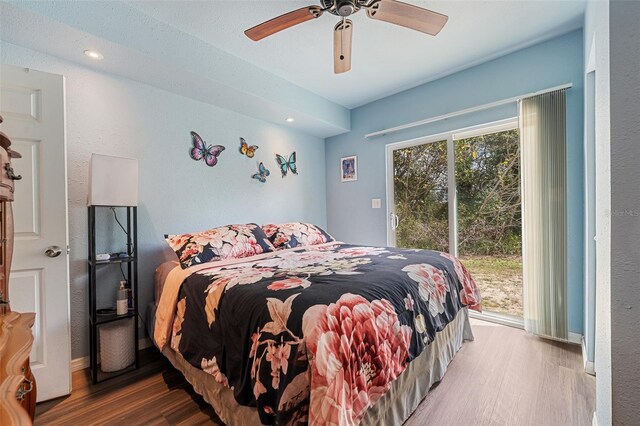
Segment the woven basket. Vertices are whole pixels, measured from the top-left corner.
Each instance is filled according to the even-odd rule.
[[[101,326],[99,332],[101,367],[102,372],[112,372],[121,370],[131,365],[135,360],[134,327],[134,322],[133,318],[118,321]]]

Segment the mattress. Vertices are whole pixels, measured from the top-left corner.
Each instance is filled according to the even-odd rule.
[[[448,254],[430,251],[356,246],[339,243],[331,243],[197,266],[183,270],[179,266],[159,268],[157,274],[159,299],[153,332],[155,343],[227,424],[378,424],[382,421],[398,424],[404,421],[417,406],[432,384],[440,379],[465,338],[472,338],[466,308],[480,309],[480,299],[475,282],[459,261]]]

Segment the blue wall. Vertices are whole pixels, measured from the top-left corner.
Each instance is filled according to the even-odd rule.
[[[578,30],[440,79],[368,104],[352,110],[352,131],[326,140],[326,156],[327,218],[329,231],[338,239],[361,244],[386,245],[386,192],[385,145],[391,143],[516,116],[518,107],[514,104],[475,113],[368,140],[364,139],[365,134],[423,119],[476,106],[567,83],[574,83],[567,95],[568,230],[569,330],[581,334],[583,329],[583,136],[583,42],[582,31]],[[341,183],[339,176],[339,158],[349,155],[358,155],[358,182]],[[371,198],[380,198],[384,201],[381,209],[371,209]]]
[[[326,227],[324,140],[281,126],[275,125],[126,79],[94,71],[48,55],[3,42],[0,59],[2,63],[27,67],[64,76],[66,93],[66,123],[70,257],[70,285],[72,358],[88,355],[87,284],[87,177],[91,153],[137,158],[139,162],[139,247],[140,305],[144,313],[148,302],[153,300],[153,272],[162,262],[176,258],[162,238],[164,234],[199,231],[230,223],[306,221]],[[193,161],[188,154],[191,130],[195,130],[210,144],[221,144],[227,146],[215,168]],[[103,273],[113,275],[101,277],[101,307],[113,302],[119,277],[117,268]],[[288,155],[296,150],[299,174],[282,178],[275,161],[275,154]],[[238,149],[240,136],[259,147],[253,159],[240,155]],[[262,161],[272,172],[265,185],[250,177],[257,169],[257,161]],[[122,246],[100,248],[105,251],[121,250]],[[110,229],[120,232],[109,217]]]

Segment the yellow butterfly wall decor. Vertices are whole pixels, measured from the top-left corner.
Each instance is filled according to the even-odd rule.
[[[248,145],[245,140],[245,139],[241,137],[240,140],[240,144],[239,151],[242,155],[246,155],[247,157],[251,158],[253,157],[255,152],[259,147],[255,145]]]

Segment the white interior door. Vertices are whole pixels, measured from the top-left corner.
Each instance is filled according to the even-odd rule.
[[[0,72],[0,110],[4,120],[2,130],[12,141],[12,148],[23,156],[13,161],[13,169],[23,178],[15,184],[15,200],[13,204],[15,224],[15,245],[9,285],[9,295],[12,310],[22,312],[36,312],[36,319],[33,330],[35,339],[30,361],[38,385],[37,400],[41,401],[70,394],[70,335],[66,172],[66,149],[64,135],[64,82],[62,76],[10,66],[2,65]],[[60,254],[49,258],[45,253],[51,246],[55,253],[60,247]]]

